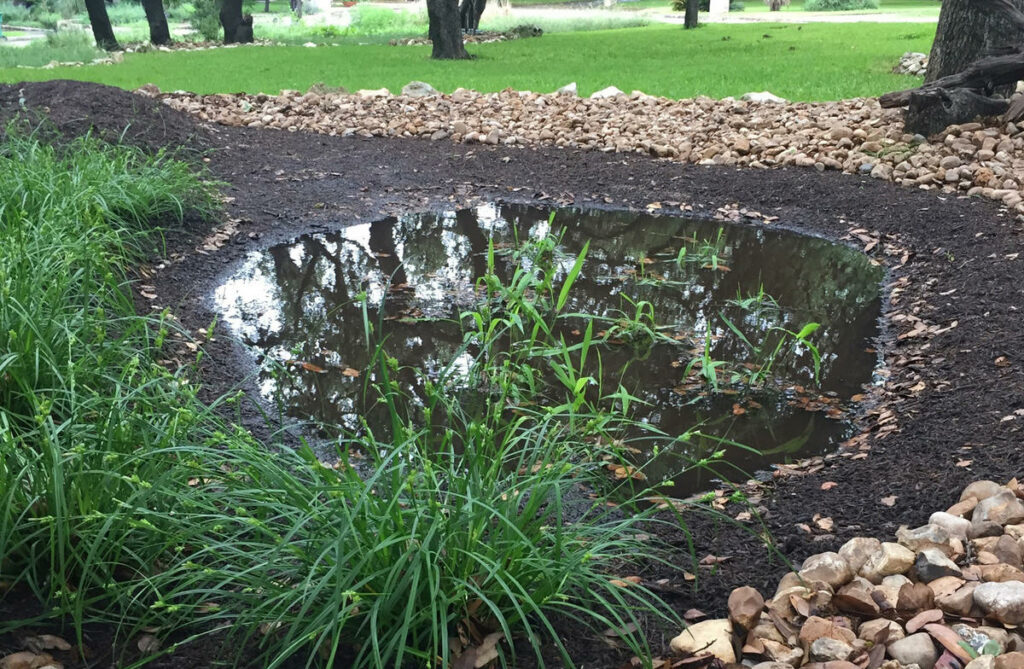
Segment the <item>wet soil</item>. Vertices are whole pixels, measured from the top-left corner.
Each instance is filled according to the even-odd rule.
[[[888,381],[865,401],[873,403],[857,423],[863,432],[836,456],[784,471],[758,492],[762,518],[784,556],[796,564],[812,553],[835,549],[852,536],[890,537],[900,524],[921,525],[931,511],[950,505],[966,482],[982,478],[1005,480],[1024,473],[1020,431],[1024,415],[1024,343],[1020,311],[1024,304],[1024,225],[991,203],[904,189],[870,179],[805,169],[753,170],[685,165],[632,156],[543,148],[480,147],[414,140],[342,138],[257,129],[197,128],[185,116],[118,90],[89,84],[52,82],[0,87],[0,120],[17,112],[20,87],[28,107],[45,106],[59,131],[76,132],[91,127],[110,136],[131,121],[126,139],[151,149],[166,142],[211,150],[206,167],[225,185],[229,216],[239,220],[237,234],[221,239],[219,250],[193,251],[210,228],[195,221],[184,230],[168,232],[168,249],[177,256],[150,280],[159,298],[145,306],[169,306],[190,329],[205,328],[213,319],[211,292],[249,251],[350,223],[363,223],[409,211],[471,206],[482,201],[638,209],[659,201],[667,214],[691,204],[695,213],[791,229],[860,246],[888,269],[883,302],[885,334],[879,342]],[[680,566],[699,574],[696,588],[674,575],[669,599],[681,612],[693,606],[711,614],[722,613],[730,589],[750,583],[769,596],[787,566],[752,535],[760,528],[687,514],[695,555],[729,558],[710,567],[691,566],[685,534],[662,537],[677,544]],[[210,396],[252,383],[251,357],[221,331],[208,345],[203,375]],[[562,634],[577,666],[616,668],[629,658],[588,633],[566,626]],[[0,617],[10,619],[24,610],[8,600],[0,603]],[[194,656],[161,667],[206,667]],[[669,575],[653,564],[641,576],[652,579]],[[254,407],[245,417],[257,431],[263,423]],[[815,523],[815,514],[834,520],[830,531]],[[667,638],[651,637],[654,650],[667,650]]]

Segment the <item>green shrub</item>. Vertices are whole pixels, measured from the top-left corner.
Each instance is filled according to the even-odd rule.
[[[32,6],[33,13],[37,16],[44,14],[58,14],[60,19],[69,19],[77,15],[85,13],[84,1],[78,0],[40,0]],[[88,19],[83,17],[86,23]]]
[[[875,9],[879,8],[880,4],[879,0],[805,0],[804,7],[804,11],[843,11],[852,10]]]
[[[141,4],[123,0],[107,6],[107,12],[112,25],[117,26],[146,20],[144,11]]]
[[[359,5],[351,11],[352,21],[348,29],[349,34],[366,35],[396,35],[417,34],[426,30],[426,17],[422,12],[416,13],[408,11],[364,5]]]
[[[203,39],[210,41],[216,41],[220,39],[222,35],[222,27],[220,22],[218,5],[217,0],[194,0],[194,9],[190,19],[192,27],[201,35]]]
[[[170,6],[166,6],[166,13],[169,20],[181,22],[186,22],[191,20],[196,8],[190,1]]]
[[[31,11],[28,7],[10,2],[0,2],[0,14],[5,24],[16,25],[25,25],[31,18]]]

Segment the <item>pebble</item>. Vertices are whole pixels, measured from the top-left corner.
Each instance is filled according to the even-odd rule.
[[[933,669],[938,658],[939,654],[929,634],[922,632],[905,637],[887,646],[887,654],[901,664],[906,665],[916,664],[922,669]]]
[[[840,554],[833,552],[828,552],[810,556],[804,562],[799,572],[799,576],[806,581],[814,582],[819,581],[826,583],[834,588],[838,588],[848,582],[853,577],[853,573],[848,563]]]
[[[1024,669],[1024,653],[1020,652],[1012,652],[995,657],[994,664],[993,662],[994,669]]]
[[[688,627],[680,634],[671,640],[670,644],[672,649],[677,652],[693,653],[700,652],[710,654],[727,664],[736,662],[736,657],[731,640],[733,630],[731,622],[727,619],[713,619],[693,624]]]
[[[918,553],[915,562],[915,569],[917,577],[921,582],[929,583],[943,577],[952,576],[958,577],[962,575],[961,569],[940,550],[933,548],[925,548]]]
[[[881,543],[881,549],[869,558],[860,570],[859,574],[872,583],[879,584],[885,576],[905,573],[914,563],[915,557],[914,552],[899,544],[890,542]]]
[[[945,529],[950,537],[956,537],[962,540],[967,540],[967,532],[971,522],[965,518],[945,512],[935,512],[929,518],[929,524],[936,525]]]
[[[985,614],[1004,624],[1013,625],[1019,625],[1024,624],[1024,582],[1016,581],[990,582],[979,584],[975,589],[973,595],[975,602]]]
[[[1019,523],[1024,521],[1024,505],[1012,491],[1004,489],[999,492],[980,501],[973,514],[972,522],[993,522],[1002,525]],[[993,194],[999,194],[1000,199],[1011,193],[1009,191],[1003,192],[996,190]]]
[[[845,559],[853,572],[858,573],[866,561],[875,553],[881,550],[881,541],[875,538],[861,537],[856,537],[849,540],[840,547],[838,554]]]
[[[972,497],[979,501],[997,494],[1006,489],[1001,485],[995,481],[987,480],[979,480],[971,483],[963,490],[960,497],[960,502]]]
[[[823,662],[846,661],[854,652],[853,647],[839,640],[826,637],[822,637],[811,643],[808,655],[811,662]]]

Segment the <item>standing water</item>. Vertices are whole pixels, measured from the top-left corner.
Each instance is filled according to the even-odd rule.
[[[601,369],[588,370],[613,390],[619,384],[634,397],[634,417],[672,436],[689,435],[670,444],[638,440],[636,457],[650,481],[672,481],[667,493],[681,496],[708,487],[711,475],[700,467],[681,473],[693,461],[719,454],[717,476],[740,481],[771,464],[828,452],[849,435],[843,405],[870,382],[877,357],[869,347],[878,330],[880,269],[858,252],[824,240],[765,227],[608,211],[548,210],[490,204],[472,210],[410,215],[303,237],[250,255],[238,271],[215,292],[217,306],[233,333],[255,349],[262,362],[260,388],[291,417],[316,421],[323,431],[358,428],[370,355],[364,327],[364,300],[375,334],[402,368],[421,370],[401,377],[404,391],[415,397],[423,382],[453,364],[470,364],[459,315],[480,305],[479,279],[488,271],[488,250],[493,246],[495,274],[511,273],[514,246],[548,237],[559,240],[552,259],[561,282],[588,241],[589,249],[564,311],[577,314],[563,334],[570,345],[592,319],[595,339],[602,340]],[[637,347],[632,337],[639,328],[649,344]]]

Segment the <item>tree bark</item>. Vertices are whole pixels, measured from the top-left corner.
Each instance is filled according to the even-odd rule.
[[[470,58],[464,47],[461,30],[458,0],[427,0],[427,6],[429,26],[429,37],[432,43],[432,59],[466,59]]]
[[[121,48],[114,35],[105,4],[105,0],[85,0],[86,7],[90,21],[91,26],[97,47],[109,51],[119,51]]]
[[[239,43],[251,43],[253,39],[252,16],[247,14],[242,16],[242,0],[222,0],[221,8],[219,16],[224,32],[224,44]]]
[[[684,19],[684,29],[690,29],[698,27],[699,10],[699,0],[687,0],[686,5]]]
[[[950,91],[939,89],[914,91],[911,95],[905,121],[905,132],[928,136],[935,135],[951,125],[970,122],[980,117],[1000,116],[1006,113],[1010,104],[1009,100],[986,97],[968,89],[958,88]]]
[[[905,106],[909,104],[912,95],[916,93],[932,94],[941,89],[948,91],[955,89],[967,89],[979,93],[989,92],[1007,85],[1013,85],[1024,77],[1024,52],[1019,52],[985,58],[972,63],[962,71],[933,81],[918,88],[892,92],[880,96],[879,101],[881,108],[891,108]]]
[[[150,40],[153,45],[165,45],[171,42],[168,24],[163,4],[163,0],[142,0],[142,3],[150,31]]]
[[[1024,0],[1009,0],[1005,2],[986,0],[943,0],[936,35],[930,54],[925,83],[963,71],[973,62],[983,57],[997,53],[1000,48],[1021,44],[1024,40],[1024,29],[1016,22],[1011,14],[1012,10],[1024,10]],[[994,93],[1005,95],[1012,93],[1012,83],[995,89]]]
[[[460,24],[463,31],[472,34],[476,34],[479,29],[479,21],[485,9],[487,0],[462,0],[459,8]]]

